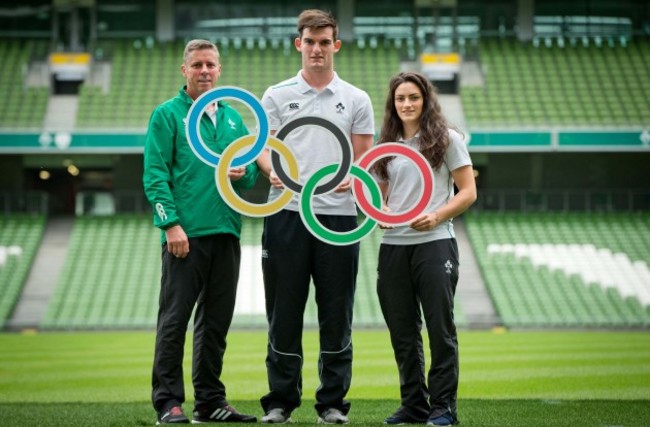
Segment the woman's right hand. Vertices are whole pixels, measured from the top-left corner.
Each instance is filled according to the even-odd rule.
[[[384,230],[389,229],[393,229],[394,227],[393,225],[378,223],[379,228]],[[382,211],[387,212],[387,213],[392,211],[390,209],[387,205],[385,205],[382,207]]]

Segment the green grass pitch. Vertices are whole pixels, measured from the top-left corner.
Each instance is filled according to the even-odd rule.
[[[461,372],[458,407],[461,426],[650,426],[650,332],[554,331],[500,332],[489,331],[462,331],[459,337],[461,353]],[[155,424],[155,415],[149,403],[154,332],[64,333],[0,334],[0,426],[146,426]],[[381,425],[383,419],[399,406],[397,372],[386,330],[356,329],[354,333],[354,365],[352,387],[348,396],[353,405],[350,415],[352,425]],[[262,415],[258,400],[267,389],[264,359],[266,344],[266,332],[238,330],[230,333],[223,377],[230,402],[242,411]],[[304,336],[303,405],[295,411],[292,417],[297,424],[314,424],[313,396],[317,383],[317,332],[307,330]],[[191,349],[188,336],[185,367],[187,402],[183,405],[188,414],[192,410],[192,394],[189,364]]]

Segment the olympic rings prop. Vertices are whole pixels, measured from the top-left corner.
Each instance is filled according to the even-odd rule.
[[[262,152],[265,146],[265,142],[269,132],[268,118],[261,104],[254,94],[243,89],[235,87],[224,86],[210,90],[204,93],[195,100],[190,109],[187,116],[186,131],[186,138],[196,156],[205,163],[213,167],[217,166],[219,162],[220,156],[208,148],[203,141],[199,132],[202,113],[206,109],[208,105],[222,98],[230,98],[238,100],[246,104],[252,109],[255,114],[259,131],[255,143],[250,151],[241,156],[234,159],[232,163],[232,167],[237,167],[244,166],[254,161]]]
[[[401,225],[408,224],[425,211],[433,195],[434,183],[431,167],[421,153],[410,147],[400,143],[384,143],[373,147],[360,158],[357,165],[352,164],[352,147],[346,134],[335,124],[321,117],[310,116],[298,118],[286,123],[274,136],[270,136],[268,119],[260,102],[253,94],[241,88],[225,86],[210,90],[197,98],[188,112],[186,126],[186,137],[193,152],[203,162],[215,168],[215,180],[217,188],[224,201],[235,211],[251,217],[265,217],[276,213],[288,205],[296,194],[299,198],[299,212],[304,224],[311,234],[322,241],[335,245],[348,245],[358,242],[374,230],[378,222],[389,225]],[[232,143],[219,155],[205,145],[199,131],[202,114],[209,104],[222,98],[230,98],[243,102],[255,113],[259,134],[243,136]],[[378,185],[368,172],[373,163],[386,156],[403,156],[411,160],[420,172],[423,182],[418,202],[406,212],[389,213],[382,211],[382,196]],[[283,142],[284,138],[295,129],[310,125],[320,126],[331,132],[341,146],[342,158],[340,162],[324,166],[309,177],[304,185],[299,184],[299,164],[294,154]],[[230,168],[245,166],[256,160],[266,148],[270,149],[272,168],[284,186],[283,192],[273,201],[263,204],[253,204],[242,199],[234,190],[228,172]],[[337,188],[349,174],[353,176],[352,191],[360,210],[367,216],[356,229],[345,232],[336,232],[323,227],[313,211],[312,204],[314,196],[330,192]],[[287,174],[279,157],[284,157],[288,170]],[[320,186],[320,181],[330,175],[334,176]],[[363,184],[369,189],[370,201],[364,191]],[[248,147],[248,151],[238,156],[239,152]]]

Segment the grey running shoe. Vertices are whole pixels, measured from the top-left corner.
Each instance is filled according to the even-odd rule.
[[[290,413],[289,413],[282,408],[274,408],[270,410],[269,409],[268,413],[261,418],[261,423],[278,424],[282,424],[291,423],[292,421],[290,417]]]
[[[319,417],[317,422],[320,424],[348,424],[349,420],[347,416],[342,413],[341,411],[335,408],[331,408],[322,412]]]

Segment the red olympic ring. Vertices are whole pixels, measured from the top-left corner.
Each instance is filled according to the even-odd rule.
[[[370,165],[380,158],[388,156],[400,155],[408,158],[413,161],[419,170],[424,184],[420,200],[411,209],[406,212],[400,213],[391,213],[385,212],[374,207],[366,198],[361,181],[355,178],[353,185],[353,193],[360,209],[364,214],[381,223],[389,225],[401,225],[408,224],[421,214],[427,207],[433,195],[434,185],[434,180],[432,170],[429,164],[422,154],[410,147],[402,143],[383,143],[373,147],[365,153],[358,161],[358,166],[367,171]]]

